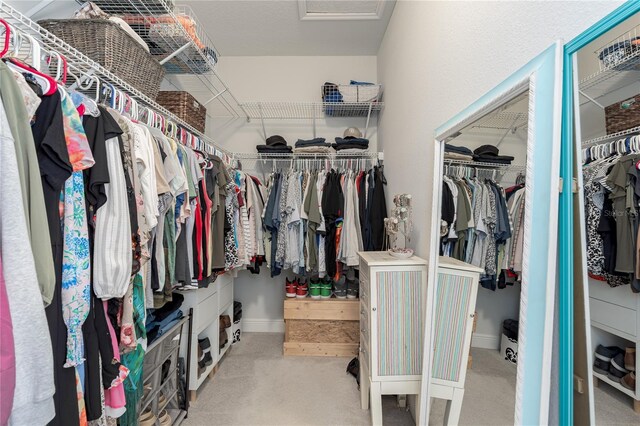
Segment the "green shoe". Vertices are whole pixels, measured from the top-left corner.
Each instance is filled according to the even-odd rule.
[[[319,279],[317,278],[311,278],[309,281],[309,293],[311,298],[314,299],[320,299],[321,297],[321,283]]]
[[[326,299],[331,298],[332,294],[333,281],[330,277],[325,277],[321,282],[320,284],[321,298]]]

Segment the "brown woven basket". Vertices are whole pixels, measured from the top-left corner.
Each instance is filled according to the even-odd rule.
[[[605,108],[606,130],[608,134],[619,132],[635,127],[640,126],[640,94],[626,100],[609,106]]]
[[[38,22],[41,26],[97,62],[152,99],[155,99],[165,72],[164,68],[134,39],[116,23],[107,20],[97,19],[66,19],[64,20],[43,20]]]
[[[205,132],[206,120],[206,108],[195,99],[190,93],[183,91],[160,91],[156,99],[157,103],[164,107],[189,124],[196,129],[203,133]]]

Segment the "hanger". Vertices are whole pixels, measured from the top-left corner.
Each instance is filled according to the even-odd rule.
[[[26,72],[33,76],[37,83],[41,88],[45,96],[51,96],[57,89],[57,83],[52,77],[41,72],[15,58],[7,58],[6,63],[8,67],[22,74]]]
[[[6,55],[9,50],[10,41],[11,37],[11,28],[8,23],[8,22],[1,18],[0,19],[0,24],[5,28],[4,35],[4,42],[2,50],[0,50],[0,58],[1,58]]]

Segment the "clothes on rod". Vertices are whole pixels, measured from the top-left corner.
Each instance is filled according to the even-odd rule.
[[[587,158],[587,163],[583,168],[587,246],[587,268],[589,276],[596,280],[605,282],[612,287],[629,284],[634,293],[640,292],[640,242],[638,238],[638,208],[640,200],[640,172],[638,168],[640,156],[629,149],[628,137],[625,146],[618,151],[607,152],[607,156],[596,158]]]
[[[522,247],[524,235],[524,185],[518,185],[505,189],[491,179],[463,178],[444,176],[442,190],[442,204],[440,233],[441,239],[440,254],[458,259],[484,269],[479,281],[483,287],[493,290],[511,285],[518,281],[522,270]]]
[[[101,105],[93,107],[83,94],[66,91],[60,83],[48,96],[30,76],[29,70],[17,71],[0,62],[0,156],[2,196],[7,198],[1,217],[0,260],[1,264],[0,303],[8,307],[7,327],[1,328],[3,345],[1,418],[12,424],[38,424],[65,425],[118,422],[122,425],[137,424],[140,415],[137,411],[142,393],[142,368],[148,343],[146,318],[161,318],[164,306],[171,306],[171,321],[149,322],[150,338],[167,330],[166,326],[181,316],[172,289],[208,286],[220,274],[233,269],[256,266],[264,255],[261,215],[264,205],[264,189],[257,179],[228,167],[219,157],[196,151],[184,145],[173,135],[135,121],[127,110]]]
[[[297,274],[327,276],[337,279],[348,270],[358,266],[358,251],[382,250],[384,242],[384,219],[387,215],[384,193],[385,178],[382,167],[375,166],[367,171],[345,170],[294,170],[272,173],[268,180],[264,208],[261,215],[264,232],[265,255],[272,277],[280,274],[283,269],[288,269]]]

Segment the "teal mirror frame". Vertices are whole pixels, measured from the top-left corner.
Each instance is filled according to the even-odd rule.
[[[518,370],[518,380],[514,423],[530,425],[547,424],[549,417],[549,402],[553,345],[553,323],[557,285],[557,257],[558,197],[561,137],[562,55],[562,42],[556,42],[500,84],[436,130],[434,163],[434,202],[431,229],[438,229],[441,192],[439,177],[442,173],[443,143],[448,136],[479,118],[512,97],[527,90],[530,96],[529,105],[529,132],[527,152],[527,186],[525,214],[525,221],[528,225],[525,237],[525,265],[523,275],[524,301],[521,305]],[[419,410],[420,424],[427,424],[429,411],[428,399],[432,360],[433,330],[425,327],[425,336],[424,367]],[[437,266],[438,240],[432,237],[429,264]],[[434,283],[437,278],[436,268],[429,267],[429,283]],[[432,324],[433,309],[428,306],[426,316],[427,324]],[[428,304],[433,302],[433,285],[428,286]]]
[[[563,55],[562,132],[560,175],[562,179],[562,191],[560,195],[559,217],[558,248],[559,261],[558,270],[560,280],[558,297],[559,315],[559,425],[573,425],[573,386],[574,356],[573,348],[574,338],[574,275],[573,271],[574,253],[573,248],[574,236],[573,232],[574,220],[572,182],[575,177],[573,173],[574,137],[574,78],[573,55],[585,46],[633,15],[640,12],[640,1],[628,1],[565,45]]]

